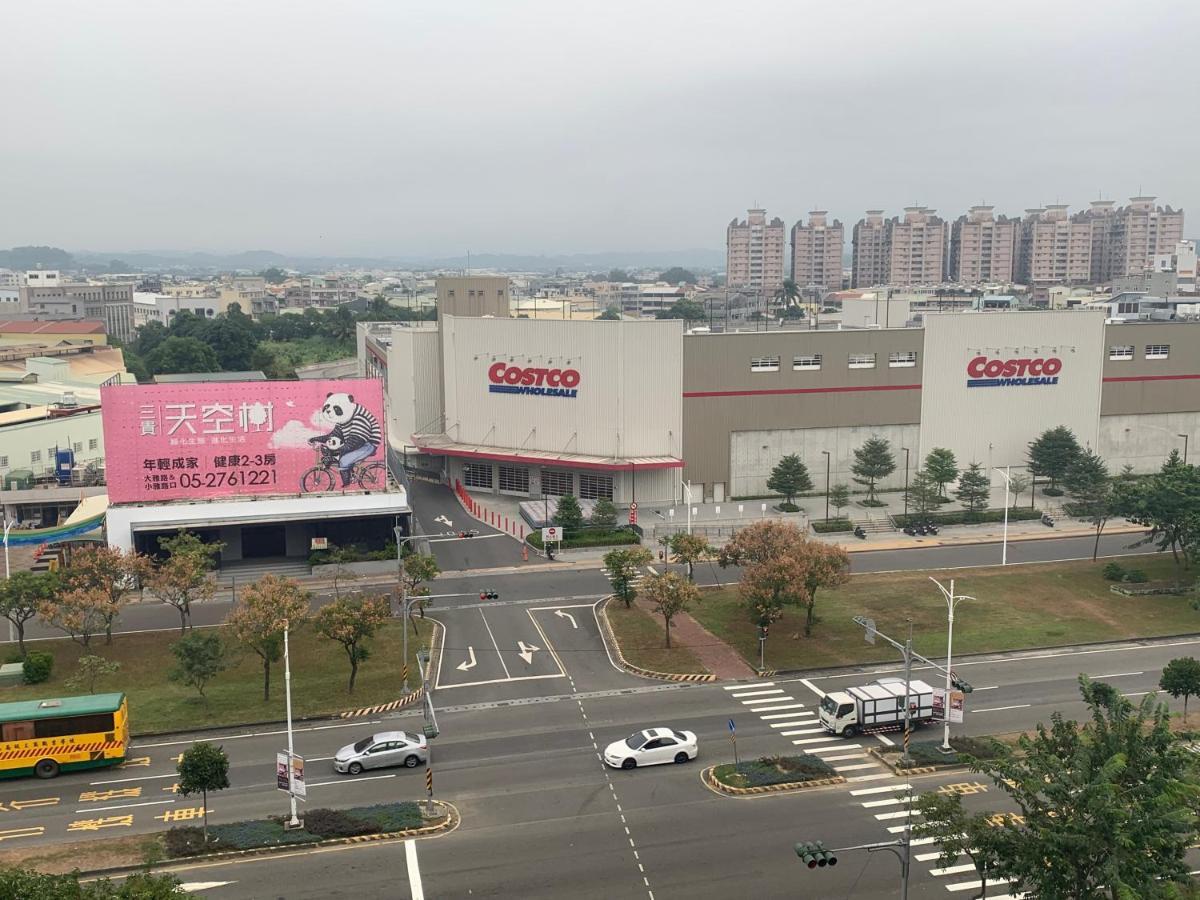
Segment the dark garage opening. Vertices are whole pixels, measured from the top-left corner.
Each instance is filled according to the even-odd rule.
[[[248,559],[270,557],[286,557],[286,534],[284,525],[245,526],[242,530],[242,559]]]

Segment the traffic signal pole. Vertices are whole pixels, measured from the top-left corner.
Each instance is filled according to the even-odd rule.
[[[907,900],[911,861],[911,837],[910,830],[906,828],[903,838],[899,840],[864,844],[826,850],[821,842],[803,842],[794,844],[794,851],[805,863],[808,868],[831,866],[837,864],[837,854],[864,850],[871,853],[883,850],[893,853],[901,863],[901,900]]]

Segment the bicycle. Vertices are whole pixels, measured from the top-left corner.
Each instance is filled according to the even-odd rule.
[[[305,493],[327,492],[335,490],[339,482],[340,471],[337,465],[337,457],[324,451],[319,445],[316,449],[320,462],[303,473],[301,480],[301,487]],[[367,491],[383,490],[387,483],[387,473],[385,464],[381,461],[374,461],[366,464],[358,463],[353,464],[350,470],[350,482]]]

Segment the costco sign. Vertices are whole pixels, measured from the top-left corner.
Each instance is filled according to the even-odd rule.
[[[576,398],[581,375],[577,370],[570,368],[565,369],[536,367],[522,367],[498,361],[488,369],[489,391],[494,393],[525,394],[569,398]]]
[[[971,388],[980,387],[997,387],[1053,385],[1058,383],[1058,375],[1062,367],[1062,360],[1056,357],[1000,359],[978,356],[968,363],[966,369],[968,377],[967,386]]]

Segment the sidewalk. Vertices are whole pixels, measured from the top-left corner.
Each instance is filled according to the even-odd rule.
[[[705,667],[719,680],[742,680],[756,678],[758,674],[732,647],[701,626],[695,619],[685,612],[674,617],[672,628],[672,644],[690,649]],[[661,622],[661,617],[655,611],[653,604],[643,598],[636,598],[635,605]]]

